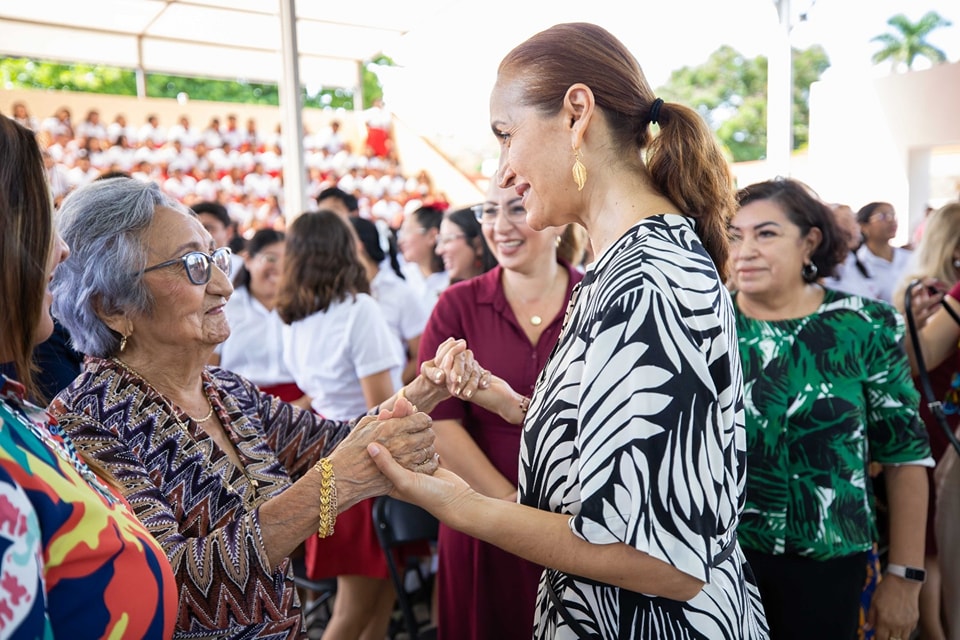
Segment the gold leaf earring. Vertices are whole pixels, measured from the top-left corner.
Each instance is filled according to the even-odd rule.
[[[574,149],[575,157],[575,161],[572,170],[574,180],[578,187],[578,191],[582,191],[587,178],[587,171],[581,160],[582,158],[579,148],[575,147]]]
[[[122,335],[119,346],[119,351],[122,353],[125,349],[127,345],[127,337],[126,335]]]

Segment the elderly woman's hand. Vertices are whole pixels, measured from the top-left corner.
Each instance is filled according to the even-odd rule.
[[[410,470],[431,474],[438,468],[438,459],[434,446],[434,434],[430,417],[424,413],[418,413],[408,400],[402,397],[396,401],[392,410],[382,410],[378,416],[365,416],[360,420],[346,439],[340,443],[329,457],[333,466],[336,479],[338,500],[342,510],[366,498],[385,494],[392,490],[392,483],[381,474],[367,452],[367,445],[377,443],[387,449],[398,463]]]
[[[485,389],[490,385],[491,375],[474,359],[472,351],[468,349],[465,340],[449,338],[440,344],[433,359],[423,362],[421,366],[421,376],[438,386],[443,386],[450,395],[469,400],[478,389]]]

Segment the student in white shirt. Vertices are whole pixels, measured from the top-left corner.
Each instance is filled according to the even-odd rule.
[[[217,347],[211,363],[246,377],[264,391],[303,408],[309,408],[310,400],[296,384],[291,373],[283,361],[283,335],[284,325],[275,309],[285,250],[285,238],[283,232],[270,229],[260,229],[246,244],[242,264],[233,277],[234,292],[224,308],[230,327],[230,336]]]
[[[867,290],[858,293],[888,302],[892,302],[892,290],[899,282],[910,261],[912,254],[910,250],[893,246],[891,242],[896,235],[898,226],[895,210],[891,204],[884,202],[872,202],[861,208],[856,214],[864,239],[862,246],[857,251],[857,257],[865,270],[868,283]]]
[[[331,211],[305,212],[289,226],[282,281],[277,300],[278,315],[289,325],[284,331],[284,361],[298,385],[311,397],[314,411],[328,418],[355,418],[394,394],[394,373],[403,367],[392,334],[376,302],[369,294],[369,283],[358,256],[354,236],[346,220]],[[312,536],[306,543],[305,558],[308,576],[315,579],[338,576],[337,601],[325,633],[337,638],[385,637],[395,599],[383,552],[378,544],[372,522],[372,500],[367,500],[340,514],[334,534],[322,540]]]
[[[432,310],[440,294],[449,284],[449,276],[445,270],[440,256],[436,254],[436,243],[444,213],[440,208],[429,206],[422,206],[405,215],[398,234],[398,245],[403,257],[402,270],[407,281],[427,308]]]
[[[371,294],[378,303],[391,330],[396,338],[395,343],[403,359],[404,365],[401,378],[393,381],[398,388],[415,378],[418,372],[417,361],[420,339],[430,314],[430,309],[421,303],[413,289],[404,279],[397,257],[397,252],[389,228],[360,217],[348,218],[358,236],[358,252],[370,282]]]

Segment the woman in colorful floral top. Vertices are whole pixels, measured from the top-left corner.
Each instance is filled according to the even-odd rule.
[[[49,310],[52,299],[46,287],[54,268],[68,256],[68,248],[53,231],[52,205],[39,150],[32,132],[0,115],[0,231],[4,278],[0,279],[0,298],[5,306],[0,323],[0,359],[13,362],[21,383],[0,375],[0,638],[138,638],[161,639],[172,637],[176,612],[176,585],[167,557],[99,467],[90,467],[58,424],[43,410],[24,400],[36,391],[30,376],[31,346],[50,337],[54,325]]]
[[[877,587],[867,620],[880,640],[906,640],[917,623],[917,606],[924,555],[924,523],[927,487],[924,467],[932,463],[926,433],[918,417],[919,399],[902,346],[903,320],[889,304],[820,287],[816,278],[830,274],[846,249],[830,210],[800,182],[779,179],[750,186],[739,193],[739,208],[731,223],[737,328],[744,373],[748,461],[746,507],[737,534],[758,579],[772,637],[854,638],[859,624],[859,599],[866,578],[867,554],[875,539],[876,531],[868,462],[882,463],[889,501],[890,541],[888,572]]]

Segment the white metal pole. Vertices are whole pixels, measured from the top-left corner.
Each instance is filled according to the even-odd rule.
[[[792,131],[793,121],[792,114],[793,98],[792,93],[793,77],[792,54],[790,40],[790,32],[792,28],[790,0],[773,0],[776,5],[781,28],[778,33],[768,58],[767,86],[767,134],[766,157],[770,176],[789,176],[791,169],[790,165],[793,139]]]
[[[284,193],[283,213],[288,224],[307,209],[306,180],[304,155],[302,142],[303,138],[301,85],[299,77],[299,60],[297,40],[295,0],[279,0],[282,35],[282,51],[283,73],[279,85],[279,100],[282,118],[282,138]]]

